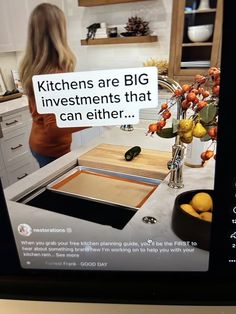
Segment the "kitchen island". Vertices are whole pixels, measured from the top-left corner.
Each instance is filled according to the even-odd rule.
[[[195,189],[212,189],[214,184],[214,160],[210,160],[203,168],[192,168],[184,166],[183,172],[184,188],[180,189],[173,189],[168,187],[168,175],[164,180],[121,230],[105,225],[85,220],[26,205],[18,200],[35,190],[44,187],[61,174],[78,165],[78,157],[100,144],[110,144],[123,145],[129,148],[138,145],[145,149],[154,149],[164,151],[171,151],[174,139],[162,139],[156,136],[146,136],[146,130],[150,121],[140,120],[139,124],[134,126],[134,132],[123,131],[118,127],[104,127],[105,131],[98,137],[88,143],[69,153],[50,164],[40,169],[18,182],[5,189],[5,194],[22,267],[27,268],[63,269],[128,270],[169,271],[208,271],[209,252],[190,245],[176,236],[171,227],[171,220],[174,202],[177,195],[185,191]],[[27,224],[30,230],[28,236],[21,235],[18,228]],[[143,217],[155,217],[156,224],[148,224],[144,222]]]

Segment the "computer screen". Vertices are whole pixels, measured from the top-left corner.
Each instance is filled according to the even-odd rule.
[[[54,103],[60,100],[63,109],[55,111],[66,126],[80,126],[86,120],[85,126],[95,121],[94,127],[100,127],[99,136],[88,143],[84,142],[69,153],[30,174],[4,189],[1,184],[1,273],[0,282],[3,296],[34,299],[71,300],[87,301],[172,304],[234,304],[236,249],[236,220],[234,158],[234,126],[235,108],[233,104],[233,48],[228,37],[229,29],[232,25],[232,7],[224,1],[220,64],[210,67],[194,64],[187,49],[203,49],[202,63],[210,56],[204,50],[213,43],[191,39],[191,34],[183,43],[181,68],[186,75],[189,67],[199,67],[203,73],[195,75],[184,84],[178,75],[173,79],[162,73],[157,76],[154,64],[150,66],[86,71],[73,75],[65,73],[34,78],[34,89],[40,109],[51,112]],[[215,15],[217,2],[211,1],[208,8],[193,7],[196,1],[187,1],[185,5],[185,18],[191,26],[196,15]],[[82,96],[64,90],[75,89],[78,83]],[[95,104],[94,108],[82,104],[85,97]],[[76,102],[82,113],[71,113]],[[133,33],[118,38],[135,37]],[[153,107],[152,100],[156,101],[157,96],[157,106]],[[58,96],[62,87],[64,96]],[[139,119],[135,120],[138,107]],[[114,126],[114,120],[122,123]],[[208,38],[213,41],[213,32]],[[135,22],[130,20],[128,26]],[[87,93],[91,87],[92,94]],[[132,109],[133,102],[137,107]]]

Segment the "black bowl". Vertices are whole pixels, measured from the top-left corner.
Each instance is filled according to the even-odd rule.
[[[188,213],[181,209],[180,205],[184,204],[188,204],[196,193],[203,192],[207,192],[213,199],[213,190],[193,190],[181,193],[176,197],[172,215],[172,228],[178,237],[185,241],[195,242],[197,243],[196,247],[209,251],[210,243],[211,222],[206,221],[192,215]]]
[[[126,32],[120,33],[121,36],[126,37],[136,36],[136,33],[131,31],[130,32]]]

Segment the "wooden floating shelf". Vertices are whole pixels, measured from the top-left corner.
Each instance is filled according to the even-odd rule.
[[[151,36],[137,36],[123,37],[107,38],[89,39],[88,41],[85,39],[81,40],[81,45],[98,45],[117,44],[121,44],[140,43],[148,43],[157,42],[158,38],[157,36],[153,36],[149,35]]]
[[[137,2],[142,0],[78,0],[78,5],[81,6],[87,7],[103,5],[118,4],[124,3]]]

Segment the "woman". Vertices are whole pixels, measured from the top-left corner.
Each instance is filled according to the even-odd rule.
[[[33,11],[30,17],[29,23],[27,44],[25,54],[20,66],[20,75],[24,90],[28,97],[29,103],[29,107],[32,117],[32,127],[29,142],[32,154],[36,159],[41,167],[61,156],[69,152],[72,140],[72,133],[78,131],[85,129],[85,127],[69,128],[58,128],[56,124],[55,114],[40,114],[37,112],[32,84],[32,75],[70,72],[74,71],[75,65],[75,57],[68,45],[67,41],[66,20],[63,12],[56,6],[48,3],[44,3],[37,6]]]

